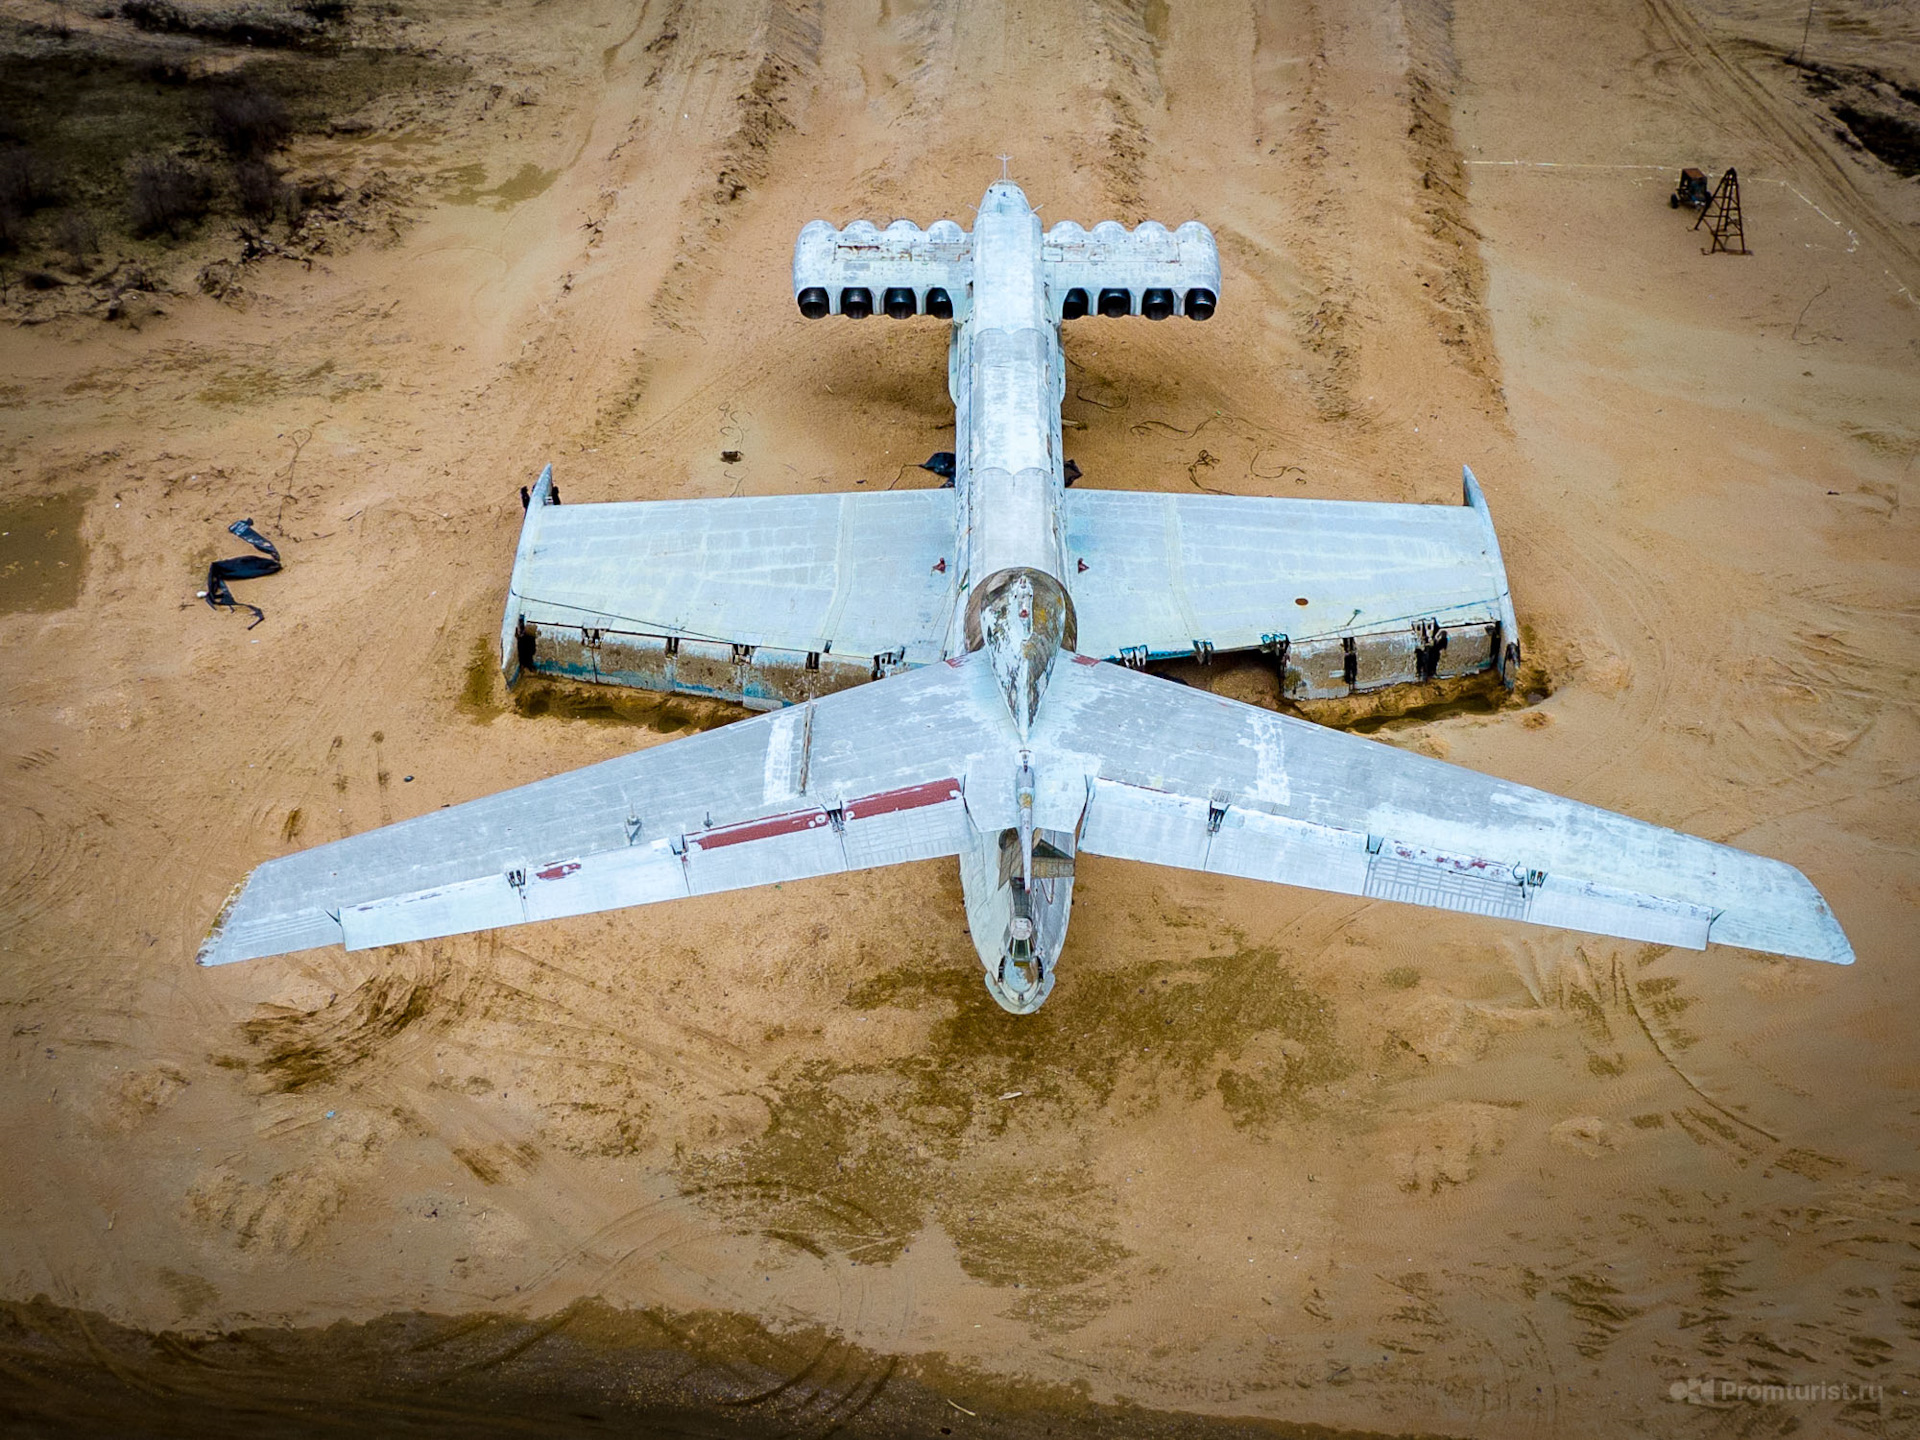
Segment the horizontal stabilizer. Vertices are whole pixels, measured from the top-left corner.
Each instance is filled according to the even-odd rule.
[[[1696,949],[1710,942],[1846,964],[1852,949],[1819,893],[1793,866],[1076,655],[1055,664],[1047,701],[1021,747],[989,663],[976,654],[268,862],[235,894],[200,951],[201,964],[217,964],[340,942],[356,949],[949,855],[1021,822],[1014,776],[1032,773],[1034,830],[1075,836],[1079,852]]]
[[[329,944],[363,948],[956,854],[967,830],[962,778],[978,767],[1012,773],[1012,723],[986,663],[939,664],[874,686],[757,717],[269,862],[259,867],[230,902],[200,951],[200,963],[213,965]]]
[[[351,950],[607,910],[959,853],[965,813],[958,779],[949,778],[822,807],[815,807],[553,862],[531,872],[522,868],[343,908],[340,915],[343,943]]]
[[[1267,711],[1085,659],[1059,668],[1049,690],[1049,709],[1033,733],[1035,748],[1101,757],[1079,845],[1084,852],[1696,949],[1712,942],[1845,964],[1852,950],[1818,891],[1790,865]]]

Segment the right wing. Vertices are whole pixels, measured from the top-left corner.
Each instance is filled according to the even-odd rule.
[[[1818,891],[1790,865],[1241,703],[1078,657],[1057,666],[1033,740],[1036,769],[1049,764],[1048,751],[1098,768],[1087,776],[1080,848],[1084,852],[1698,949],[1710,941],[1835,963],[1851,963],[1852,948]]]
[[[714,730],[267,862],[237,888],[200,949],[199,963],[214,965],[332,944],[358,949],[959,853],[967,828],[962,781],[976,766],[1010,774],[1014,765],[1011,719],[987,663],[956,661]]]
[[[1078,620],[1080,651],[1137,666],[1155,660],[1259,648],[1282,658],[1284,691],[1292,698],[1328,698],[1398,683],[1497,669],[1509,680],[1518,660],[1519,636],[1499,546],[1478,484],[1470,470],[1463,475],[1465,505],[1448,506],[1109,491],[1075,488],[1066,495],[1068,578]]]
[[[593,681],[720,698],[759,708],[795,703],[940,659],[955,596],[956,520],[952,489],[572,505],[551,504],[550,468],[532,491],[515,560],[502,632],[502,664],[510,680],[522,669]]]

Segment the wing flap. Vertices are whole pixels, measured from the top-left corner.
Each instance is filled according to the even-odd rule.
[[[550,864],[522,873],[520,886],[526,920],[552,919],[685,897],[691,892],[685,866],[667,838]]]
[[[1364,892],[1368,874],[1367,837],[1231,804],[1167,792],[1134,783],[1103,778],[1095,781],[1080,848],[1102,855],[1259,880],[1273,881],[1358,895]]]
[[[342,909],[340,916],[341,941],[349,951],[427,939],[520,923],[527,918],[521,890],[511,884],[506,874],[497,874]]]
[[[1382,845],[1370,856],[1364,892],[1367,896],[1434,908],[1512,919],[1527,919],[1527,896],[1511,865],[1475,856],[1458,856],[1439,853],[1416,845],[1396,842]]]
[[[1533,923],[1703,951],[1711,937],[1712,911],[1704,907],[1556,876],[1548,876],[1532,895],[1526,919]]]
[[[867,868],[957,854],[964,843],[968,821],[960,781],[949,777],[922,786],[906,787],[856,800],[844,806],[843,843],[849,868]]]
[[[1208,870],[1253,879],[1291,883],[1340,893],[1360,894],[1368,876],[1367,836],[1252,810],[1229,808],[1221,816],[1208,853]]]
[[[1095,783],[1079,848],[1111,857],[1192,869],[1206,869],[1208,803],[1204,799],[1168,793],[1144,786],[1100,780]]]
[[[815,809],[740,823],[686,837],[685,861],[688,883],[694,894],[710,894],[760,884],[814,877],[846,869],[845,851],[825,809]]]

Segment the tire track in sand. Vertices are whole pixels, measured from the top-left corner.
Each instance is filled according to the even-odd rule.
[[[1755,132],[1809,168],[1808,182],[1836,213],[1844,212],[1877,240],[1910,294],[1920,289],[1920,244],[1903,232],[1860,187],[1843,162],[1814,137],[1815,128],[1739,64],[1727,58],[1681,0],[1646,0],[1649,14],[1660,31],[1685,58],[1719,107],[1739,115]]]

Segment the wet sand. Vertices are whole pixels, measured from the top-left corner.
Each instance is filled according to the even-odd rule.
[[[1205,1419],[1350,1433],[1899,1435],[1920,1426],[1920,1046],[1912,494],[1920,464],[1920,188],[1839,137],[1826,95],[1781,58],[1799,43],[1803,7],[1763,2],[417,5],[392,37],[440,78],[294,141],[292,158],[370,197],[307,261],[272,256],[196,279],[232,245],[212,232],[182,250],[167,290],[107,317],[22,294],[0,336],[0,471],[7,514],[80,506],[75,587],[19,581],[4,550],[5,763],[0,764],[0,1355],[22,1398],[0,1401],[15,1432],[234,1427],[257,1386],[276,1406],[357,1397],[354,1424],[473,1425],[417,1396],[464,1372],[421,1368],[356,1386],[363,1355],[466,1318],[486,1357],[503,1430],[573,1430],[612,1373],[782,1376],[779,1404],[746,1418],[826,1434],[869,1383],[868,1433],[1195,1433]],[[1208,324],[1068,326],[1068,447],[1092,486],[1456,503],[1462,462],[1487,492],[1511,573],[1528,671],[1514,697],[1415,696],[1412,714],[1323,714],[1376,738],[1788,860],[1827,894],[1859,955],[1851,970],[1717,949],[1700,954],[1088,859],[1060,980],[1044,1012],[1007,1018],[985,994],[945,862],[347,956],[325,950],[209,972],[190,963],[228,888],[261,860],[736,718],[694,701],[532,687],[508,696],[493,669],[519,492],[550,459],[569,501],[823,492],[937,483],[913,466],[952,441],[938,323],[807,324],[792,311],[789,256],[808,219],[966,222],[1007,152],[1043,219],[1202,220],[1220,241],[1220,313]],[[1920,88],[1920,24],[1883,4],[1819,7],[1810,53]],[[1739,166],[1751,257],[1710,256],[1665,199],[1679,166]],[[261,627],[195,599],[210,561],[245,548],[223,532],[250,515],[288,561],[242,589]],[[1692,1378],[1880,1386],[1869,1401],[1735,1400],[1705,1411],[1673,1397]],[[704,1425],[722,1391],[639,1387],[606,1414]],[[315,1390],[280,1390],[247,1360],[279,1333],[316,1360]],[[182,1380],[181,1344],[217,1350],[245,1383],[199,1393]],[[1186,677],[1272,704],[1256,664]]]

